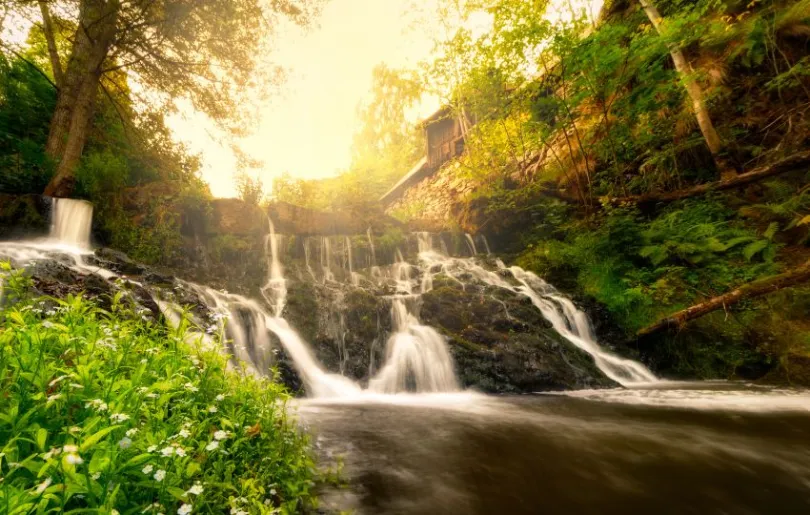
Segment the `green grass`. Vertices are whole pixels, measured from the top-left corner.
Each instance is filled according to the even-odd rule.
[[[246,377],[229,371],[223,354],[188,341],[187,322],[173,330],[126,306],[118,297],[107,312],[93,302],[78,296],[61,299],[28,297],[26,279],[6,266],[0,268],[0,502],[0,513],[192,513],[296,513],[314,505],[313,490],[314,465],[305,438],[287,417],[285,407],[288,397],[283,387],[269,380]]]

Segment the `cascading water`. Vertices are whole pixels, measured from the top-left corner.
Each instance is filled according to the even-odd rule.
[[[475,242],[473,238],[469,233],[465,233],[465,237],[472,257],[474,257],[478,254],[477,249]]]
[[[51,238],[63,244],[85,249],[90,249],[90,236],[93,212],[93,205],[87,201],[61,198],[53,198]]]
[[[370,275],[393,286],[395,293],[389,296],[393,334],[388,338],[384,362],[369,380],[367,392],[388,394],[406,391],[427,392],[443,392],[459,390],[452,359],[445,339],[434,329],[419,322],[418,315],[422,294],[432,290],[434,275],[443,274],[464,286],[470,275],[483,283],[527,297],[560,334],[573,344],[592,355],[598,367],[609,377],[627,386],[652,382],[657,379],[640,363],[618,357],[599,348],[586,315],[567,298],[533,274],[517,267],[507,268],[499,262],[500,274],[485,269],[472,258],[454,258],[447,255],[444,238],[428,233],[417,233],[418,261],[414,264],[408,263],[397,248],[395,262],[386,273],[377,267],[372,235],[369,230]],[[311,397],[340,397],[361,395],[364,391],[357,383],[341,375],[325,371],[315,358],[309,347],[282,316],[286,304],[287,286],[280,258],[281,236],[276,234],[272,222],[268,220],[268,234],[265,239],[268,275],[262,291],[270,312],[254,300],[191,283],[182,283],[222,317],[207,328],[209,333],[224,331],[229,340],[228,349],[237,362],[245,362],[252,373],[265,374],[273,363],[273,346],[267,331],[276,335],[294,364]],[[55,203],[51,240],[3,244],[2,253],[19,262],[42,259],[53,259],[55,253],[69,258],[71,267],[84,274],[94,273],[105,278],[118,277],[114,272],[86,264],[86,257],[90,255],[89,239],[93,207],[84,202],[58,198]],[[333,282],[331,242],[327,236],[320,240],[320,261],[324,283]],[[361,274],[355,270],[350,238],[344,237],[343,242],[349,281],[355,288],[359,286]],[[155,300],[169,321],[179,316],[179,307],[154,292]],[[315,275],[309,264],[309,242],[304,240],[304,249],[308,271],[314,279]],[[465,235],[471,254],[477,255],[474,237]],[[502,275],[511,275],[515,282],[508,282]],[[435,250],[436,237],[443,252]]]
[[[273,308],[275,316],[280,317],[286,301],[287,290],[286,281],[283,275],[279,257],[279,238],[276,234],[272,221],[268,218],[269,233],[265,236],[265,252],[267,256],[268,278],[261,291],[266,300]]]
[[[331,245],[329,237],[322,237],[321,242],[321,266],[324,277],[324,282],[335,281],[335,277],[331,269]]]
[[[480,236],[486,250],[487,257],[491,255],[491,250],[487,239],[485,235],[481,234]]]
[[[420,253],[420,259],[428,270],[438,270],[450,277],[460,281],[460,275],[468,274],[487,285],[493,286],[528,297],[532,303],[552,325],[557,332],[577,347],[591,355],[599,369],[608,377],[625,386],[635,386],[657,382],[656,376],[640,363],[629,359],[622,358],[602,349],[597,342],[591,325],[586,314],[580,310],[565,296],[534,274],[516,266],[507,268],[499,259],[496,263],[501,271],[508,271],[518,284],[511,284],[503,277],[478,265],[474,260],[453,258],[432,251]]]

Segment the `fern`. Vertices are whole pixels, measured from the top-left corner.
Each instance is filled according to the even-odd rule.
[[[748,245],[743,249],[742,253],[746,260],[750,262],[756,255],[764,251],[770,245],[770,241],[766,239],[762,239],[753,242]]]

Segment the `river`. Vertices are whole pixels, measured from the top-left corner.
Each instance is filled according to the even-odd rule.
[[[772,514],[810,513],[810,394],[802,391],[774,390],[725,383],[693,383],[643,390],[610,390],[586,394],[497,397],[465,393],[459,394],[382,396],[370,399],[304,400],[297,406],[301,422],[313,433],[321,460],[335,468],[340,463],[342,487],[328,487],[322,493],[324,508],[350,510],[360,514],[533,514],[543,513]]]

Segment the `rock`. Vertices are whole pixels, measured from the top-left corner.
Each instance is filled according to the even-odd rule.
[[[400,222],[378,210],[369,208],[365,210],[359,209],[342,212],[324,212],[297,206],[283,202],[274,202],[267,207],[267,214],[273,222],[277,233],[303,236],[310,235],[337,235],[364,234],[370,227],[374,233],[383,233],[387,228],[403,226]]]
[[[102,267],[113,271],[122,275],[142,275],[148,268],[143,265],[139,264],[130,259],[127,255],[122,252],[108,248],[100,248],[95,251],[95,258],[94,263]]]

